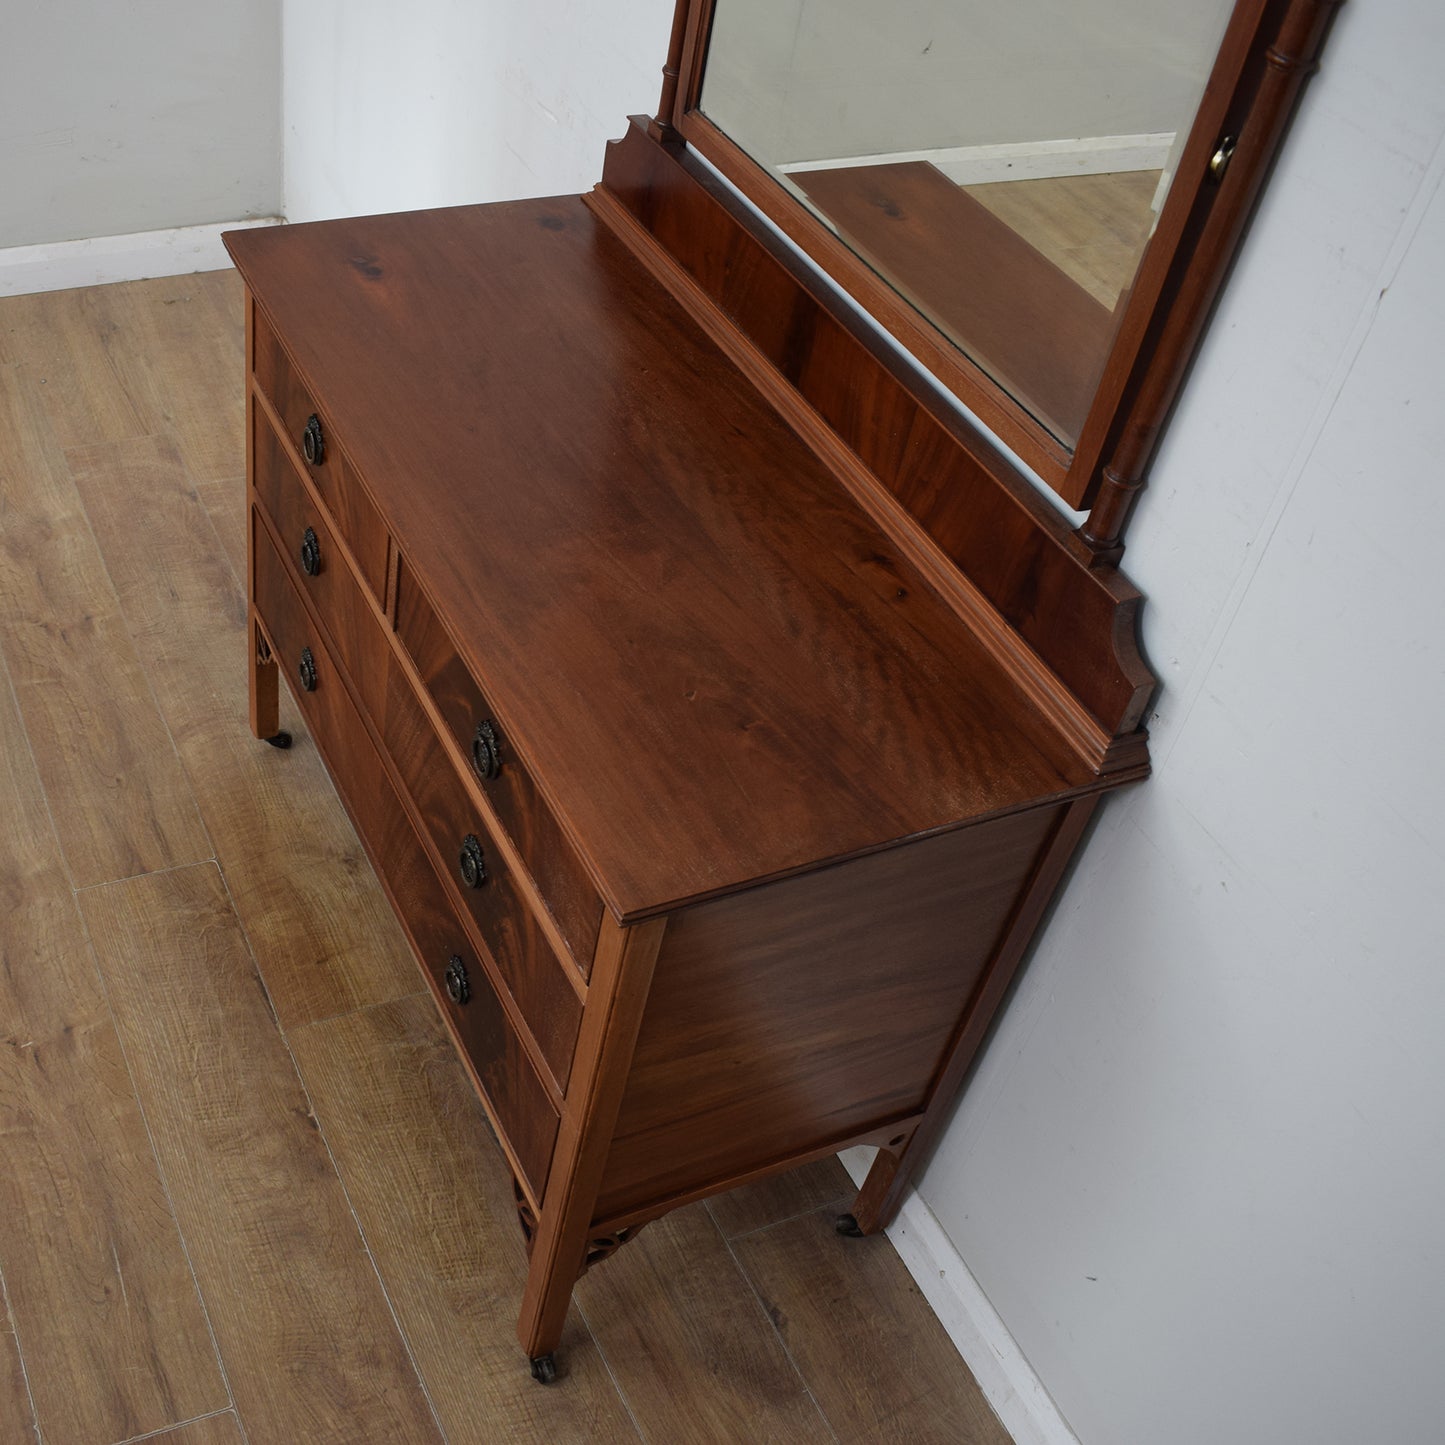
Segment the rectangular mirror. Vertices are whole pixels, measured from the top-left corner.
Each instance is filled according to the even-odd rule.
[[[963,0],[690,0],[679,27],[681,77],[671,122],[1074,508],[1094,506],[1107,476],[1135,488],[1303,75],[1309,70],[1331,7],[1317,0],[1028,0],[1004,8]]]

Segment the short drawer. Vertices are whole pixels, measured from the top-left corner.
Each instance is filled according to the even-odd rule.
[[[364,490],[348,468],[328,422],[282,348],[258,306],[253,316],[253,374],[255,383],[278,416],[287,450],[311,479],[358,564],[362,579],[379,600],[384,600],[388,554],[387,530]]]
[[[402,558],[397,575],[397,632],[452,735],[472,762],[492,805],[536,881],[585,978],[589,974],[601,923],[602,904],[589,878],[527,772],[509,748],[505,727],[461,660]]]
[[[509,1026],[504,1009],[413,828],[360,718],[266,534],[258,526],[255,541],[258,558],[255,603],[261,622],[374,866],[386,885],[454,1035],[472,1063],[482,1089],[536,1200],[544,1190],[559,1119],[522,1045]],[[304,682],[296,665],[305,655],[311,665]]]
[[[290,579],[317,611],[354,683],[377,652],[376,642],[385,647],[377,619],[342,554],[329,523],[304,486],[291,456],[264,415],[257,408],[254,419],[253,454],[253,481],[258,502],[275,533]]]
[[[520,1012],[560,1087],[565,1091],[581,1017],[582,1004],[558,957],[521,893],[485,822],[475,808],[401,668],[392,659],[384,697],[368,695],[365,703],[437,853],[449,870],[454,895],[469,912]]]

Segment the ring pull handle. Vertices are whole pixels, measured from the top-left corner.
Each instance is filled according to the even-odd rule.
[[[305,529],[300,547],[300,560],[303,571],[309,576],[317,576],[321,569],[321,556],[318,537],[314,529],[308,525]]]
[[[317,669],[313,653],[309,647],[303,647],[298,664],[298,675],[303,691],[312,692],[316,690],[318,679]]]
[[[308,464],[314,467],[324,461],[326,448],[322,427],[319,417],[314,413],[308,417],[303,430],[301,441],[303,454]]]
[[[471,744],[471,758],[474,769],[482,780],[493,780],[499,775],[501,768],[499,741],[495,726],[491,719],[485,719],[477,724]]]
[[[459,866],[463,880],[469,888],[478,888],[486,881],[487,873],[482,845],[475,834],[469,834],[463,839],[459,856]]]
[[[455,1005],[466,1005],[470,997],[470,988],[468,975],[463,959],[457,955],[451,955],[444,976],[444,985],[448,996]]]

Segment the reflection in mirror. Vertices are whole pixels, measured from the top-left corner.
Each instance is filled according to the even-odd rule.
[[[816,213],[855,254],[1068,448],[1075,446],[1104,369],[1115,329],[1189,131],[1232,7],[1232,0],[1020,0],[1004,6],[962,0],[715,0],[700,106],[705,115]]]

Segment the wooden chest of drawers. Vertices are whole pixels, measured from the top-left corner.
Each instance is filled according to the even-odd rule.
[[[288,679],[486,1105],[512,1170],[532,1257],[519,1337],[545,1379],[576,1274],[673,1206],[862,1141],[881,1149],[854,1216],[864,1232],[887,1224],[912,1165],[932,1141],[1099,795],[1147,767],[1133,731],[1147,678],[1125,645],[1134,594],[1072,555],[1061,524],[1025,515],[1029,569],[986,592],[945,567],[868,487],[859,457],[841,450],[663,261],[605,191],[598,195],[240,233],[228,239],[248,286],[253,730],[277,734],[277,670]],[[1048,655],[1048,609],[1083,618],[1081,640]],[[1096,698],[1113,688],[1126,722],[1100,720]],[[1085,699],[1058,678],[1086,676]]]

